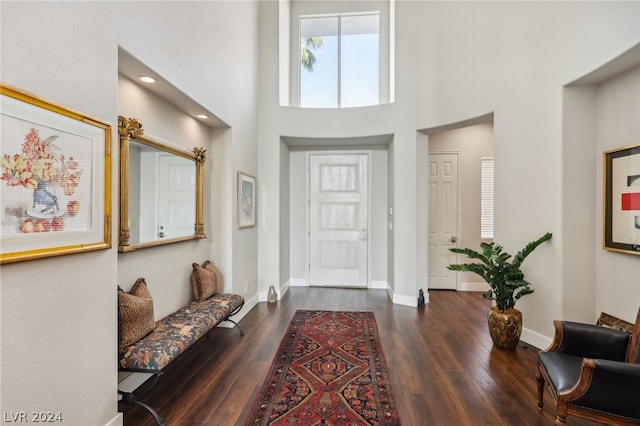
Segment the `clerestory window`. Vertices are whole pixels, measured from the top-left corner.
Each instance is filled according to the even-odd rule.
[[[375,105],[395,102],[395,93],[393,83],[395,71],[394,66],[394,44],[395,0],[324,1],[314,0],[279,0],[280,25],[280,87],[279,92],[281,105],[320,108],[340,108]]]
[[[300,66],[299,105],[303,107],[323,107],[336,108],[375,105],[380,103],[380,12],[369,12],[365,13],[339,15],[300,16]]]

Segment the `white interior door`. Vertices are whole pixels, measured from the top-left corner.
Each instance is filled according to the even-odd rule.
[[[429,153],[428,182],[429,213],[428,228],[428,289],[457,289],[457,272],[446,269],[448,265],[455,262],[455,254],[449,251],[450,247],[456,247],[458,228],[458,173],[459,155],[455,153]]]
[[[309,285],[334,286],[367,287],[368,233],[368,156],[364,154],[355,154],[335,155],[315,154],[310,156],[310,192],[309,231],[310,248]]]

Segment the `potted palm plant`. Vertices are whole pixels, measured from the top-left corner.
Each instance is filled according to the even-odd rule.
[[[512,256],[504,251],[502,246],[493,242],[480,244],[481,252],[466,248],[449,248],[452,252],[465,255],[469,258],[477,260],[478,262],[448,265],[448,269],[455,271],[465,271],[472,272],[480,276],[489,284],[490,288],[487,292],[483,293],[483,297],[494,301],[495,305],[490,308],[488,315],[489,330],[495,346],[504,349],[514,349],[519,341],[522,329],[522,314],[514,307],[517,300],[526,295],[534,292],[529,282],[525,280],[521,266],[526,257],[540,245],[552,237],[552,233],[547,233],[538,239],[529,243],[510,260]]]

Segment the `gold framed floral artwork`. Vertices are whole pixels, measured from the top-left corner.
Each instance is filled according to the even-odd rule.
[[[0,84],[0,124],[1,134],[0,203],[1,209],[0,264],[95,250],[111,248],[111,125],[107,123],[4,84]]]
[[[255,177],[246,174],[238,171],[237,193],[238,207],[237,205],[238,229],[252,227],[256,225],[256,206],[255,206],[256,190],[255,186],[256,182]]]

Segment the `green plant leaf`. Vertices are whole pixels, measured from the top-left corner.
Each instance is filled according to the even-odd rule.
[[[478,262],[447,265],[447,268],[454,271],[465,271],[474,273],[482,277],[489,285],[491,289],[482,294],[485,299],[495,300],[497,308],[502,311],[509,308],[513,308],[517,300],[526,295],[534,292],[529,282],[525,281],[525,276],[520,268],[525,258],[541,244],[552,237],[552,233],[547,233],[538,239],[529,243],[513,257],[513,261],[509,262],[512,256],[508,253],[503,252],[503,247],[493,242],[480,244],[481,252],[468,248],[449,248],[452,253],[463,254],[469,258]]]

